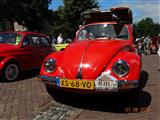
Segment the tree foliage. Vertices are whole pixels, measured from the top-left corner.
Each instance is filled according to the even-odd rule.
[[[26,26],[27,26],[29,30],[34,31],[42,31],[43,27],[43,23],[44,25],[46,21],[47,20],[49,15],[52,14],[51,11],[48,10],[48,6],[51,1],[52,0],[0,0],[0,9],[1,15],[0,13],[0,18],[6,19],[10,21],[14,21],[15,20],[20,24],[22,24],[24,22]]]
[[[82,24],[81,21],[81,13],[88,9],[96,8],[100,7],[98,5],[98,1],[96,0],[63,0],[65,6],[61,6],[55,11],[48,10],[48,7],[52,0],[0,0],[0,21],[5,18],[9,21],[13,21],[16,20],[19,24],[23,24],[24,23],[30,31],[36,31],[40,32],[47,33],[49,32],[54,34],[57,35],[61,33],[66,37],[68,37],[73,38],[77,30],[79,25]],[[134,24],[134,33],[138,36],[136,37],[147,36],[149,35],[152,36],[160,34],[160,25],[159,23],[155,23],[152,19],[148,17]],[[54,0],[53,0],[53,4],[54,4]]]
[[[148,36],[152,36],[150,37],[154,36],[158,36],[160,33],[160,24],[156,23],[152,20],[153,19],[148,17],[144,19],[143,19],[138,22],[134,24],[134,33],[135,33],[137,37]]]
[[[64,36],[72,38],[74,37],[75,33],[77,30],[79,25],[82,24],[81,21],[81,13],[88,9],[96,8],[100,7],[98,6],[98,2],[95,0],[82,0],[84,1],[80,0],[63,0],[64,4],[64,6],[60,6],[58,10],[54,12],[54,18],[55,18],[53,22],[53,27],[51,32],[55,33],[57,35],[59,33],[63,33]]]

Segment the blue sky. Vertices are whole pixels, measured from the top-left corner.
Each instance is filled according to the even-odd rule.
[[[133,16],[134,22],[141,20],[141,19],[146,17],[150,17],[156,22],[160,23],[160,0],[98,0],[100,8],[100,9],[104,10],[112,7],[116,7],[121,6],[130,7],[133,13]],[[52,0],[52,4],[49,7],[49,9],[57,10],[57,9],[61,4],[63,7],[63,0]]]

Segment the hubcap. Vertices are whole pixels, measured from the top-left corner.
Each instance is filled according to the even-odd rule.
[[[6,69],[5,72],[5,76],[7,80],[12,81],[16,79],[19,73],[19,69],[17,65],[15,64],[9,64]]]

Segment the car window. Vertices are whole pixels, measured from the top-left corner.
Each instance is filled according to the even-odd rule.
[[[48,40],[46,39],[48,38],[42,37],[41,38],[41,43],[43,47],[49,47],[50,45]]]
[[[39,36],[36,36],[34,35],[30,37],[33,44],[33,46],[41,46],[40,40]]]
[[[29,46],[33,46],[33,44],[30,38],[30,35],[29,35],[25,36],[25,37],[22,44],[24,45],[22,46],[28,45]]]
[[[88,38],[88,34],[87,30],[84,29],[80,31],[78,39],[81,40],[87,39]]]
[[[93,39],[100,39],[98,38],[102,39],[103,38],[107,40],[111,39],[115,39],[126,40],[130,37],[129,36],[128,30],[126,26],[121,24],[93,24],[95,25],[90,25],[86,26],[82,29],[79,32],[78,36],[78,40]]]
[[[0,43],[6,44],[10,44],[17,45],[20,43],[22,36],[22,35],[15,33],[0,33]]]

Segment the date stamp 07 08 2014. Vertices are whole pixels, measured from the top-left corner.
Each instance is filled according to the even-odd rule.
[[[125,112],[133,113],[140,112],[150,112],[152,110],[148,107],[126,107],[125,110]]]

